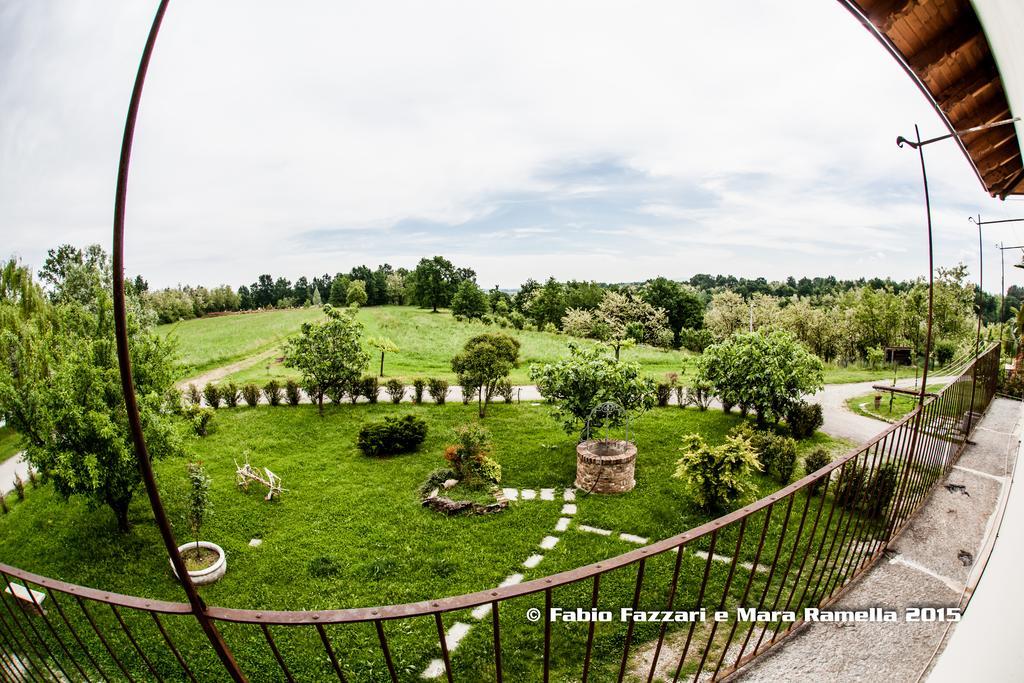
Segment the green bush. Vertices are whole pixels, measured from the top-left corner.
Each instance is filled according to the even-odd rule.
[[[810,453],[805,457],[804,464],[805,473],[809,475],[832,462],[832,457],[825,448],[819,447]],[[810,495],[814,496],[827,480],[827,476],[807,486],[807,490]]]
[[[366,397],[370,404],[375,404],[378,402],[380,386],[378,378],[374,376],[364,376],[360,382],[360,392],[362,396]]]
[[[263,393],[266,397],[268,402],[271,406],[276,406],[280,405],[283,395],[283,391],[280,384],[277,380],[270,380],[263,388]]]
[[[241,391],[243,399],[249,407],[255,407],[259,404],[260,398],[260,389],[255,385],[251,383],[244,385]]]
[[[201,405],[202,399],[201,392],[195,384],[190,383],[187,388],[185,396],[190,405]]]
[[[790,437],[783,436],[767,431],[756,431],[750,438],[751,445],[757,453],[762,466],[765,472],[783,484],[789,483],[796,465],[797,457],[796,441]]]
[[[876,519],[881,518],[889,505],[898,487],[898,468],[892,463],[885,463],[878,468],[868,483],[863,499],[864,503],[863,510],[869,518]]]
[[[232,408],[237,407],[240,395],[238,386],[234,382],[229,382],[220,388],[222,397],[224,400],[227,407]]]
[[[786,420],[793,438],[804,439],[813,435],[824,423],[822,406],[816,403],[810,403],[801,400],[791,405],[786,416]]]
[[[670,400],[673,388],[668,382],[658,382],[655,389],[657,405],[660,407],[666,407]]]
[[[206,402],[206,405],[214,409],[218,409],[221,402],[221,394],[219,388],[211,382],[206,384],[203,389],[203,396]]]
[[[944,366],[951,362],[957,353],[958,346],[954,341],[946,339],[942,339],[936,342],[934,352],[936,361],[938,366]]]
[[[724,444],[711,448],[698,433],[685,436],[682,451],[674,476],[684,481],[692,496],[701,508],[711,511],[722,511],[736,501],[754,492],[754,488],[750,480],[753,472],[762,468],[749,441],[741,436],[729,435]]]
[[[397,404],[401,402],[405,392],[405,386],[399,379],[391,378],[385,384],[385,390],[393,404]]]
[[[496,484],[501,482],[501,466],[488,455],[491,442],[490,432],[477,423],[469,423],[455,428],[456,443],[448,446],[445,452],[445,457],[455,471],[459,480],[480,480]]]
[[[704,329],[682,328],[679,334],[679,339],[681,347],[686,349],[695,353],[702,353],[708,347],[714,343],[714,337],[710,330]]]
[[[470,382],[466,382],[460,385],[462,392],[462,401],[463,405],[468,405],[471,400],[475,400],[481,385],[474,384]]]
[[[361,429],[358,435],[357,446],[365,454],[369,456],[391,455],[414,451],[422,444],[426,437],[428,429],[426,422],[422,419],[412,415],[407,415],[400,418],[394,417],[386,417],[383,421],[366,424]]]
[[[525,317],[520,311],[513,311],[508,315],[509,322],[512,327],[518,330],[523,330],[525,327],[527,322]]]
[[[432,378],[427,380],[427,390],[433,401],[437,404],[444,404],[449,391],[449,384],[446,380],[440,379]]]
[[[301,391],[299,385],[296,381],[290,379],[286,381],[284,390],[287,403],[291,406],[294,407],[298,406],[301,400]]]
[[[547,323],[543,325],[542,329],[538,331],[542,331],[551,334],[557,334],[559,330],[555,324],[551,322],[547,322]]]
[[[866,479],[866,474],[864,469],[851,460],[841,468],[835,491],[835,500],[837,505],[846,510],[853,510],[859,507]]]
[[[443,486],[444,482],[450,479],[458,479],[459,477],[457,473],[451,469],[447,468],[439,468],[432,471],[419,489],[419,494],[422,498],[428,495],[435,489],[438,489]]]
[[[214,415],[214,410],[210,408],[192,404],[185,409],[185,415],[197,436],[203,437],[207,435],[209,431],[211,421]]]
[[[423,396],[426,385],[426,381],[421,378],[414,379],[412,384],[413,388],[413,394],[412,398],[414,404],[421,404],[423,401]]]
[[[495,394],[501,397],[505,403],[513,403],[514,389],[512,384],[508,379],[504,379],[497,382],[495,386]]]
[[[24,482],[20,475],[16,473],[14,477],[13,485],[16,496],[19,501],[23,501],[25,497],[25,487]]]

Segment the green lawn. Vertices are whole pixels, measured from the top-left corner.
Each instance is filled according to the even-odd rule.
[[[871,392],[855,397],[846,400],[846,405],[852,412],[885,421],[896,422],[915,408],[918,403],[918,397],[882,391],[880,392],[871,391]],[[945,385],[939,384],[927,386],[927,391],[933,393],[937,392]],[[877,411],[874,406],[874,397],[877,393],[882,396],[881,406]],[[890,407],[890,396],[892,397],[891,408]]]
[[[529,384],[529,368],[532,363],[552,362],[566,355],[566,346],[571,340],[583,346],[594,346],[595,342],[577,339],[563,335],[485,325],[480,322],[456,322],[448,312],[433,313],[429,310],[410,307],[389,306],[364,308],[358,312],[358,320],[364,325],[364,338],[386,336],[393,340],[401,351],[385,356],[385,378],[396,377],[408,381],[415,377],[436,377],[456,381],[450,366],[450,359],[460,351],[467,340],[477,334],[500,331],[516,337],[521,342],[520,367],[513,371],[510,378],[513,384]],[[621,358],[640,362],[648,374],[659,377],[669,372],[683,372],[691,355],[686,351],[665,350],[647,346],[638,346],[622,350]],[[272,379],[299,378],[296,372],[282,365],[279,353],[274,356],[229,376],[224,380],[239,383],[254,382],[261,385]],[[376,375],[379,370],[379,353],[367,344],[366,349],[372,355],[368,371]]]
[[[849,364],[845,366],[840,366],[834,363],[825,363],[825,384],[840,384],[892,379],[894,375],[892,367],[871,368],[865,365],[855,364]],[[911,366],[900,366],[896,377],[901,378],[912,378],[920,375],[920,368],[915,368]]]
[[[11,427],[0,427],[0,462],[4,461],[20,451],[22,448],[19,435]]]
[[[322,311],[312,308],[291,309],[213,316],[160,325],[157,329],[160,334],[176,340],[178,347],[178,360],[181,365],[179,376],[183,378],[235,362],[277,347],[288,336],[297,333],[302,323],[320,317]]]
[[[201,536],[224,546],[230,560],[227,576],[201,591],[210,604],[245,608],[306,609],[368,606],[459,594],[495,586],[511,573],[522,572],[527,580],[620,554],[636,546],[618,539],[569,530],[538,567],[526,570],[520,565],[555,528],[562,502],[521,501],[499,515],[450,518],[422,509],[416,490],[431,470],[444,465],[442,453],[454,425],[476,420],[474,405],[329,405],[324,418],[317,418],[314,406],[222,409],[215,418],[213,431],[206,439],[189,438],[188,450],[204,462],[212,479],[213,514]],[[143,495],[135,496],[132,533],[119,537],[108,510],[90,508],[77,498],[64,504],[49,487],[39,487],[0,519],[0,561],[56,578],[154,598],[181,600]],[[623,496],[579,496],[575,522],[658,539],[678,533],[710,518],[691,504],[672,475],[682,435],[696,431],[715,444],[740,420],[739,416],[671,407],[653,410],[633,424],[638,447],[637,488]],[[542,404],[493,405],[484,423],[495,436],[493,454],[503,467],[504,487],[570,487],[575,473],[574,444]],[[425,417],[430,425],[429,436],[418,453],[374,460],[363,456],[354,446],[356,432],[366,419],[407,412]],[[544,596],[514,599],[501,610],[507,680],[530,680],[540,654],[540,630],[521,616]],[[430,618],[387,625],[392,652],[403,679],[417,678],[436,650],[436,633]],[[373,626],[331,627],[330,635],[351,681],[383,680],[383,662],[376,652]],[[276,639],[298,680],[320,679],[329,673],[327,660],[310,629],[277,629]],[[254,680],[277,680],[274,660],[257,628],[225,625],[225,637]],[[453,658],[457,680],[490,680],[490,630],[486,620],[469,634]],[[240,492],[234,484],[234,464],[246,451],[254,465],[272,468],[288,490],[280,502],[267,503],[258,491]],[[169,514],[186,541],[182,520],[185,460],[158,460],[157,474]],[[553,652],[554,681],[575,677],[585,627],[561,624],[555,628],[561,646]],[[194,624],[182,619],[166,620],[177,641],[200,652],[191,663],[203,680],[212,680],[215,660],[196,640]],[[618,623],[602,629],[594,661],[600,681],[615,667],[623,633]],[[174,675],[176,662],[158,646],[159,634],[142,616],[128,615],[137,636],[165,674]],[[652,608],[663,602],[673,556],[652,558],[642,602]],[[610,608],[629,604],[636,569],[615,572],[602,581],[602,604]],[[704,561],[686,554],[683,594],[692,604]],[[557,590],[559,604],[587,604],[589,584]],[[820,434],[800,445],[802,454],[819,444],[840,450],[846,446]],[[778,483],[757,475],[758,497],[778,488]],[[721,586],[728,565],[715,562],[710,585]],[[650,626],[637,629],[637,644],[656,636]],[[446,615],[446,622],[478,623],[468,614]],[[773,518],[768,542],[780,534],[778,513]],[[723,533],[719,552],[727,554],[731,528]],[[264,541],[258,548],[248,546],[257,537]],[[117,629],[108,613],[99,617]]]

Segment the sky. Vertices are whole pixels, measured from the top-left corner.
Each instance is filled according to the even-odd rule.
[[[278,2],[172,0],[153,57],[139,116],[129,184],[125,262],[130,276],[141,272],[153,286],[247,284],[264,272],[287,277],[342,272],[362,263],[412,267],[420,257],[440,254],[477,271],[480,285],[513,288],[529,277],[632,281],[707,273],[778,279],[807,276],[916,278],[927,274],[925,218],[918,155],[895,145],[896,135],[930,137],[947,131],[900,67],[839,3],[819,0],[631,3],[600,0]],[[139,0],[0,1],[0,248],[38,269],[48,249],[62,243],[109,245],[119,146],[133,80],[156,2]],[[933,202],[937,266],[965,262],[977,277],[978,239],[970,214],[989,219],[1024,217],[1024,202],[989,199],[956,145],[951,142],[926,148]],[[999,242],[1024,245],[1024,226],[989,226],[985,236],[985,290],[999,289]],[[1022,284],[1018,252],[1007,252],[1007,284]]]

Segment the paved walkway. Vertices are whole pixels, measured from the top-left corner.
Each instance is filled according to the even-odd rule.
[[[1022,553],[1017,539],[1004,531],[1004,539],[995,543],[990,568],[982,577],[975,600],[968,605],[962,627],[948,621],[840,624],[808,623],[780,646],[739,672],[738,681],[887,681],[913,683],[921,679],[949,638],[949,649],[938,658],[934,681],[1021,680],[1020,610],[1024,608],[1018,568]],[[912,606],[957,607],[977,577],[999,520],[998,511],[1010,492],[1010,474],[1018,453],[1023,413],[1020,402],[997,398],[973,436],[976,444],[969,446],[944,482],[949,488],[939,485],[906,529],[887,549],[887,556],[857,580],[831,608],[836,610],[881,607],[901,612]],[[1014,534],[1024,529],[1021,493],[1009,501],[1007,523]]]
[[[28,465],[21,459],[21,452],[5,461],[0,462],[0,494],[8,493],[15,487],[13,486],[16,475],[21,477],[23,481],[28,481]]]

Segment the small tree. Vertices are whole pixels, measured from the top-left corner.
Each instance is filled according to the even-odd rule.
[[[745,406],[756,410],[758,424],[763,425],[770,419],[777,423],[803,395],[816,391],[823,386],[823,365],[821,360],[811,354],[787,332],[777,331],[738,334],[708,348],[697,362],[697,379],[707,383],[724,404]]]
[[[600,349],[585,350],[570,342],[569,357],[555,363],[532,366],[530,374],[542,396],[554,405],[555,416],[563,420],[563,427],[568,434],[579,433],[581,441],[585,436],[580,430],[597,406],[606,402],[614,402],[636,417],[655,405],[655,382],[649,378],[642,377],[638,363],[620,361],[607,355]]]
[[[356,307],[365,306],[368,300],[365,283],[361,280],[353,280],[348,286],[346,299],[349,307]]]
[[[207,475],[201,462],[190,462],[187,466],[189,485],[187,496],[187,505],[186,512],[188,524],[197,548],[200,538],[201,528],[211,508],[209,489],[211,480]]]
[[[398,353],[400,349],[390,338],[384,337],[374,337],[367,340],[368,344],[372,347],[377,349],[380,353],[380,363],[379,376],[384,377],[384,362],[386,353]]]
[[[222,396],[220,390],[217,385],[210,382],[203,387],[203,396],[207,405],[215,410],[219,408]]]
[[[723,444],[711,448],[699,434],[690,434],[683,438],[682,456],[678,461],[674,476],[684,481],[692,496],[700,507],[709,511],[722,511],[739,499],[752,493],[755,489],[750,480],[753,472],[762,468],[749,441],[741,436],[728,436]]]
[[[459,315],[469,318],[481,318],[488,313],[490,309],[487,296],[481,288],[474,282],[470,280],[464,280],[459,284],[451,303],[451,310],[454,315]]]
[[[271,406],[279,406],[282,399],[283,391],[279,382],[275,380],[270,380],[263,388],[264,395]]]
[[[475,336],[467,341],[462,352],[454,357],[451,362],[452,369],[458,376],[460,384],[477,387],[479,417],[484,418],[486,413],[486,405],[490,400],[498,383],[507,378],[512,369],[518,366],[519,340],[502,333],[489,333]]]
[[[291,338],[285,345],[285,366],[296,368],[302,373],[304,386],[314,387],[319,413],[323,415],[323,396],[330,392],[342,392],[356,383],[368,364],[369,357],[360,344],[362,325],[349,314],[328,305],[323,308],[327,319],[322,321],[304,323],[298,336]]]

